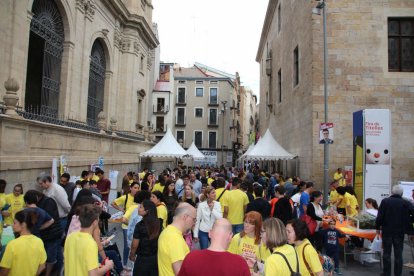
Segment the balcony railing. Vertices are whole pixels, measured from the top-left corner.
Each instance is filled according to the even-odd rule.
[[[163,125],[159,124],[161,125],[156,125],[155,129],[154,130],[155,133],[166,133],[167,127],[169,126],[165,125]]]
[[[169,111],[169,106],[167,105],[168,106],[157,105],[153,105],[153,114],[167,114]]]
[[[218,98],[216,97],[212,97],[214,98],[209,98],[209,102],[208,105],[211,106],[219,106]]]
[[[17,113],[25,119],[66,127],[98,133],[102,133],[104,134],[111,135],[115,133],[118,137],[136,140],[144,141],[144,136],[141,134],[135,132],[118,130],[114,131],[110,130],[103,130],[103,133],[97,126],[89,125],[85,123],[64,119],[59,116],[56,116],[56,113],[48,113],[44,111],[40,111],[40,108],[32,108],[24,109],[20,107],[16,109]]]

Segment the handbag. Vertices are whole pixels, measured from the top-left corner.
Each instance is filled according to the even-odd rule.
[[[381,252],[382,250],[382,241],[381,237],[380,237],[377,235],[372,242],[371,247],[370,245],[370,250],[376,252]]]
[[[304,214],[300,219],[305,222],[308,228],[310,235],[314,235],[315,232],[317,227],[317,222],[309,216],[310,215]]]

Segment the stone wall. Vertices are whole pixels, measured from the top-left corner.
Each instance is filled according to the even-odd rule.
[[[52,159],[65,155],[67,159],[70,175],[80,175],[81,171],[89,169],[91,164],[96,164],[100,156],[104,157],[104,166],[106,173],[110,170],[119,170],[122,177],[127,171],[138,171],[140,161],[138,155],[152,147],[153,143],[133,140],[110,135],[91,132],[34,121],[11,118],[0,114],[0,178],[6,179],[8,183],[7,191],[11,191],[13,183],[22,183],[26,189],[34,186],[36,178],[42,172],[50,173],[52,165]]]
[[[328,81],[328,120],[335,124],[335,142],[330,148],[329,161],[329,174],[331,178],[336,168],[352,164],[352,113],[361,109],[376,108],[390,109],[392,116],[392,180],[394,184],[399,180],[414,180],[414,72],[388,72],[388,42],[387,23],[388,17],[411,17],[414,13],[414,2],[410,0],[391,1],[387,0],[369,0],[365,1],[347,0],[332,0],[327,2]],[[271,22],[269,31],[262,33],[261,46],[257,59],[261,66],[260,128],[262,133],[269,126],[278,142],[290,152],[299,155],[300,173],[303,178],[313,180],[320,188],[323,182],[323,146],[319,144],[319,124],[324,121],[323,50],[322,16],[312,15],[313,3],[298,5],[297,1],[270,0],[269,7],[274,6],[273,12],[267,14],[267,20]],[[265,75],[267,49],[272,49],[272,84],[276,85],[277,71],[282,67],[282,103],[277,103],[278,98],[271,98],[274,107],[272,112],[267,106],[266,91],[278,94],[278,89],[274,86],[269,89],[269,77]],[[300,81],[298,87],[292,87],[292,51],[299,44]],[[279,34],[277,30],[277,5],[281,2],[282,27]]]

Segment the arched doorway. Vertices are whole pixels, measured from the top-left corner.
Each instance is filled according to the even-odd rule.
[[[106,65],[104,49],[100,41],[97,39],[93,44],[91,53],[90,62],[89,81],[88,94],[87,121],[88,125],[95,126],[97,125],[98,118],[98,114],[103,110],[104,90],[105,78]]]
[[[64,31],[62,18],[54,1],[50,0],[35,0],[32,7],[33,16],[30,26],[30,32],[28,58],[25,99],[25,109],[27,111],[54,118],[58,116],[59,95],[60,87],[60,76],[64,37]]]

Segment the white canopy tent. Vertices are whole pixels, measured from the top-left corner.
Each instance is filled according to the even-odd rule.
[[[140,157],[148,157],[169,158],[181,158],[189,155],[176,140],[172,133],[170,129],[168,128],[163,138],[153,147],[149,150],[140,154]]]
[[[282,160],[286,160],[295,158],[295,155],[288,152],[274,139],[269,129],[267,129],[263,137],[261,138],[250,152],[246,152],[243,156],[243,160],[257,160],[261,161]]]
[[[196,146],[194,142],[192,142],[192,143],[188,149],[186,151],[189,156],[192,156],[195,161],[201,161],[206,159],[206,156],[201,152],[199,150]]]
[[[247,150],[240,158],[241,159],[245,157],[247,155],[254,149],[255,145],[254,143],[250,145]]]

